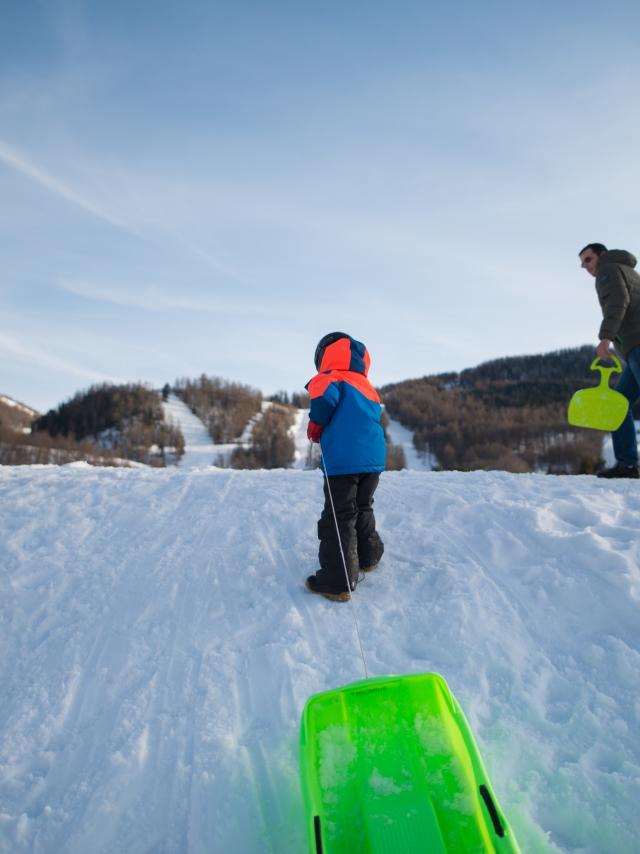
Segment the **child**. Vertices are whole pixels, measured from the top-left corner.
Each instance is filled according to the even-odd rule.
[[[385,547],[376,530],[372,504],[380,473],[385,469],[386,447],[384,432],[380,422],[382,409],[379,397],[367,378],[371,359],[364,344],[339,331],[323,336],[316,349],[315,364],[318,373],[306,386],[310,395],[310,417],[307,434],[311,441],[320,443],[323,457],[325,503],[318,525],[320,570],[307,578],[306,588],[335,601],[348,601],[357,584],[359,570],[369,571],[379,563]]]

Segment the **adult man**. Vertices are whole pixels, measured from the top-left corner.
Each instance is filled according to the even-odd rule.
[[[631,408],[640,396],[640,276],[634,269],[637,263],[635,256],[624,250],[608,250],[602,243],[590,243],[579,252],[582,268],[595,277],[595,285],[603,316],[596,353],[602,359],[609,358],[611,346],[613,342],[627,361],[616,387],[629,401],[630,407],[624,422],[612,435],[616,465],[601,472],[597,476],[608,478],[639,478],[637,437]]]

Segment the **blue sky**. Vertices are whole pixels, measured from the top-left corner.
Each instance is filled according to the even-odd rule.
[[[578,268],[577,251],[592,239],[640,253],[639,5],[635,2],[588,3],[268,2],[30,2],[3,0],[0,45],[0,391],[44,411],[97,381],[143,381],[158,384],[205,373],[256,386],[264,392],[300,390],[313,372],[312,357],[318,337],[337,328],[364,340],[373,355],[371,377],[376,385],[435,372],[463,369],[494,357],[552,350],[596,340],[600,317],[591,278]]]

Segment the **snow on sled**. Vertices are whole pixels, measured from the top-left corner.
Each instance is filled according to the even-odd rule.
[[[597,364],[601,359],[596,358],[591,365],[591,370],[600,371],[600,384],[594,387],[579,390],[572,396],[568,411],[568,420],[571,425],[607,431],[613,431],[619,428],[627,414],[629,404],[627,399],[609,386],[609,378],[611,373],[620,373],[622,369],[619,361],[615,356],[610,355],[616,366],[608,369]]]
[[[498,804],[464,714],[442,677],[433,673],[372,678],[309,697],[303,713],[301,727],[301,776],[310,853],[316,854],[400,854],[454,852],[520,852],[516,840]]]

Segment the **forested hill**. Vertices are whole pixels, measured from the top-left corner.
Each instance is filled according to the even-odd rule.
[[[380,391],[388,413],[414,432],[414,442],[418,450],[430,451],[443,469],[467,469],[492,468],[513,471],[540,471],[578,473],[592,473],[601,463],[603,433],[569,427],[566,417],[568,403],[575,390],[597,383],[598,375],[589,370],[595,355],[593,345],[541,354],[496,359],[458,373],[437,374],[384,386]]]
[[[117,385],[103,383],[77,393],[69,400],[43,415],[22,406],[25,413],[21,425],[6,418],[6,409],[0,408],[0,464],[8,465],[66,463],[84,460],[96,465],[120,465],[127,461],[163,466],[179,457],[184,447],[184,440],[179,430],[164,420],[161,394],[140,383]],[[15,403],[12,411],[18,411]]]
[[[263,468],[286,467],[294,460],[295,447],[291,432],[296,416],[296,406],[278,400],[264,402],[261,391],[216,377],[202,375],[198,380],[179,379],[171,387],[167,382],[161,391],[142,383],[93,385],[42,416],[33,411],[31,417],[23,419],[20,432],[5,415],[5,410],[0,405],[0,464],[66,463],[82,459],[96,465],[122,465],[130,462],[155,466],[165,466],[179,461],[185,448],[184,436],[164,405],[173,391],[204,424],[216,446],[233,445],[230,461],[218,460],[219,465],[229,464],[235,468]],[[16,404],[7,410],[12,416]]]
[[[521,405],[526,406],[545,405],[552,402],[565,403],[578,388],[592,384],[599,375],[590,373],[589,368],[595,356],[594,348],[591,344],[577,348],[567,349],[543,354],[511,357],[492,360],[461,372],[458,378],[459,386],[486,402],[501,406]]]

